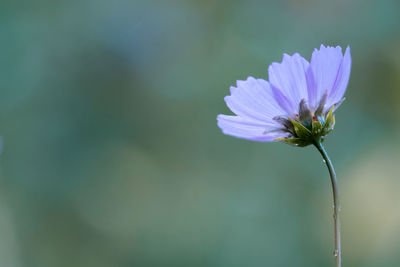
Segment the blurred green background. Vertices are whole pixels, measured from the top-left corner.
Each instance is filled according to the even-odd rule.
[[[251,76],[267,79],[267,66],[274,61],[280,61],[283,53],[299,52],[309,60],[313,49],[321,44],[352,46],[353,67],[345,102],[336,113],[336,129],[326,140],[326,147],[336,167],[342,196],[342,225],[344,266],[381,267],[400,266],[400,126],[400,2],[396,0],[319,1],[315,0],[250,1],[169,1],[134,0],[26,1],[2,0],[0,12],[0,132],[3,144],[0,159],[0,266],[13,267],[104,267],[109,266],[184,267],[333,266],[333,230],[331,189],[328,173],[317,151],[311,147],[301,149],[278,143],[257,143],[224,136],[216,125],[216,116],[220,113],[231,114],[223,100],[236,80]]]

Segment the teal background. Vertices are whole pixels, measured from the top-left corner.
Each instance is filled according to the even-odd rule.
[[[280,143],[258,143],[224,136],[215,123],[218,113],[231,114],[223,100],[236,80],[251,76],[267,79],[267,67],[272,62],[280,61],[283,53],[299,52],[308,59],[319,44],[351,46],[353,65],[345,103],[336,111],[336,128],[326,139],[326,147],[336,167],[342,199],[343,262],[348,267],[400,267],[400,140],[400,2],[395,0],[318,1],[314,0],[250,1],[170,1],[132,0],[28,1],[2,0],[0,12],[0,134],[2,138],[2,152],[0,156],[0,266],[15,267],[104,267],[108,266],[129,267],[184,267],[333,266],[333,239],[332,198],[328,173],[317,151],[311,147],[300,149]]]

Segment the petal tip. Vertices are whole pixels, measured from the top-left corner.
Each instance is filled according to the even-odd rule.
[[[346,48],[345,52],[345,56],[346,54],[350,55],[351,51],[349,44]]]
[[[232,95],[228,95],[224,97],[225,104],[226,102],[228,104],[230,100],[231,96]]]

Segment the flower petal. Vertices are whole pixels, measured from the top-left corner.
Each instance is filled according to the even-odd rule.
[[[229,135],[240,138],[256,141],[273,141],[277,138],[283,137],[287,137],[288,133],[281,131],[278,124],[274,123],[268,124],[262,124],[243,118],[239,116],[231,116],[219,114],[217,118],[218,122],[218,126],[222,129],[223,133]]]
[[[227,105],[235,114],[252,120],[272,123],[274,117],[280,115],[285,114],[284,110],[277,104],[273,96],[273,94],[268,82],[262,79],[257,79],[250,77],[245,81],[237,81],[237,87],[231,87],[231,95],[224,98]]]
[[[289,115],[289,117],[292,117],[294,113],[295,114],[297,113],[294,103],[288,98],[277,88],[273,85],[272,84],[270,85],[274,95],[275,100],[285,112],[285,114]]]
[[[331,106],[341,101],[342,101],[345,92],[347,87],[350,75],[352,62],[351,60],[350,47],[347,47],[340,67],[337,78],[333,87],[328,97],[328,101],[329,101],[328,105]]]
[[[306,74],[309,64],[307,60],[306,60],[297,53],[292,56],[285,54],[284,55],[281,63],[272,63],[268,69],[270,84],[275,88],[280,90],[281,94],[274,93],[278,96],[277,102],[289,113],[288,115],[292,116],[298,112],[299,104],[302,99],[307,99],[307,87]],[[286,101],[281,100],[286,98]]]
[[[346,89],[349,78],[351,65],[351,59],[349,46],[346,50],[345,57],[343,57],[341,46],[333,47],[326,47],[321,45],[320,50],[315,49],[312,55],[310,66],[307,72],[308,95],[310,107],[316,109],[324,93],[327,92],[328,96],[326,104],[325,110],[337,102],[339,102],[343,96]]]

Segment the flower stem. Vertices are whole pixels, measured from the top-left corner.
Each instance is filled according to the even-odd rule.
[[[340,222],[339,216],[340,208],[339,198],[338,187],[336,176],[332,163],[325,149],[320,140],[316,140],[314,144],[321,154],[328,168],[331,180],[333,195],[333,203],[334,213],[333,215],[334,219],[334,223],[335,233],[334,231],[335,239],[335,247],[334,254],[336,261],[336,267],[341,267],[341,251]]]

